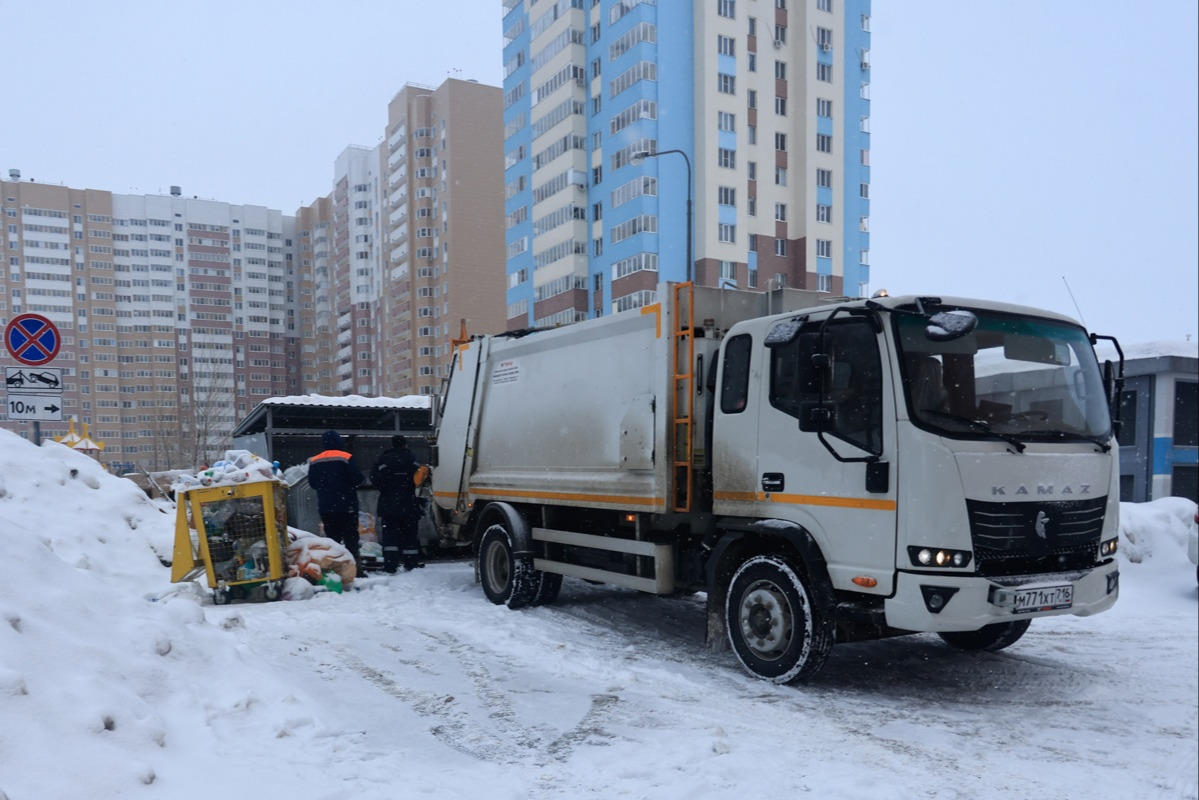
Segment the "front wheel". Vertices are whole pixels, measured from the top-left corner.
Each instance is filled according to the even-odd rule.
[[[518,609],[530,605],[537,599],[541,585],[541,573],[532,568],[530,559],[517,558],[514,553],[513,540],[511,534],[503,523],[495,523],[486,529],[480,541],[478,560],[479,573],[485,595],[494,604],[505,604],[511,609]]]
[[[775,555],[759,555],[747,559],[733,575],[725,606],[726,625],[731,645],[742,665],[753,675],[781,684],[808,678],[819,670],[826,660],[834,638],[833,625],[827,612],[817,603],[808,577],[792,567],[785,558]]]
[[[990,624],[976,631],[956,632],[942,632],[938,634],[945,642],[961,650],[970,651],[984,650],[993,652],[1001,650],[1013,644],[1021,638],[1030,626],[1030,619],[1016,621]]]

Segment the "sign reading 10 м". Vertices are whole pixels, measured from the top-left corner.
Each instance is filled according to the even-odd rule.
[[[5,367],[5,380],[7,417],[11,420],[59,421],[63,419],[62,408],[62,368],[45,367],[58,354],[62,340],[57,328],[50,320],[37,314],[22,314],[13,318],[5,328],[4,343],[9,354],[24,366],[18,367]]]

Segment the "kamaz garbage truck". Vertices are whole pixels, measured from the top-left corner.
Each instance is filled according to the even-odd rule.
[[[1123,360],[1098,364],[1095,337],[1068,316],[1027,307],[952,297],[880,297],[852,300],[793,289],[762,293],[660,284],[656,303],[552,330],[523,331],[460,342],[440,403],[431,494],[444,540],[472,543],[478,579],[488,600],[514,609],[554,601],[565,576],[658,594],[706,593],[708,644],[729,646],[750,674],[780,683],[805,679],[821,668],[833,644],[930,631],[957,648],[997,650],[1015,643],[1036,619],[1060,614],[1089,615],[1109,609],[1118,598],[1118,463],[1112,409],[1122,378]]]

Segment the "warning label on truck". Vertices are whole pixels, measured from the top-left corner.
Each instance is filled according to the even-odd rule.
[[[493,385],[497,385],[518,382],[520,374],[519,363],[515,360],[505,360],[497,363],[492,374],[492,381]]]

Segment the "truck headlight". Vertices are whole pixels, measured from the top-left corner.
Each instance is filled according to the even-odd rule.
[[[972,559],[972,553],[968,551],[940,548],[909,546],[908,550],[911,563],[915,566],[960,569],[968,567]]]
[[[1115,554],[1118,548],[1118,537],[1102,542],[1100,546],[1100,555],[1103,557],[1109,557]]]

